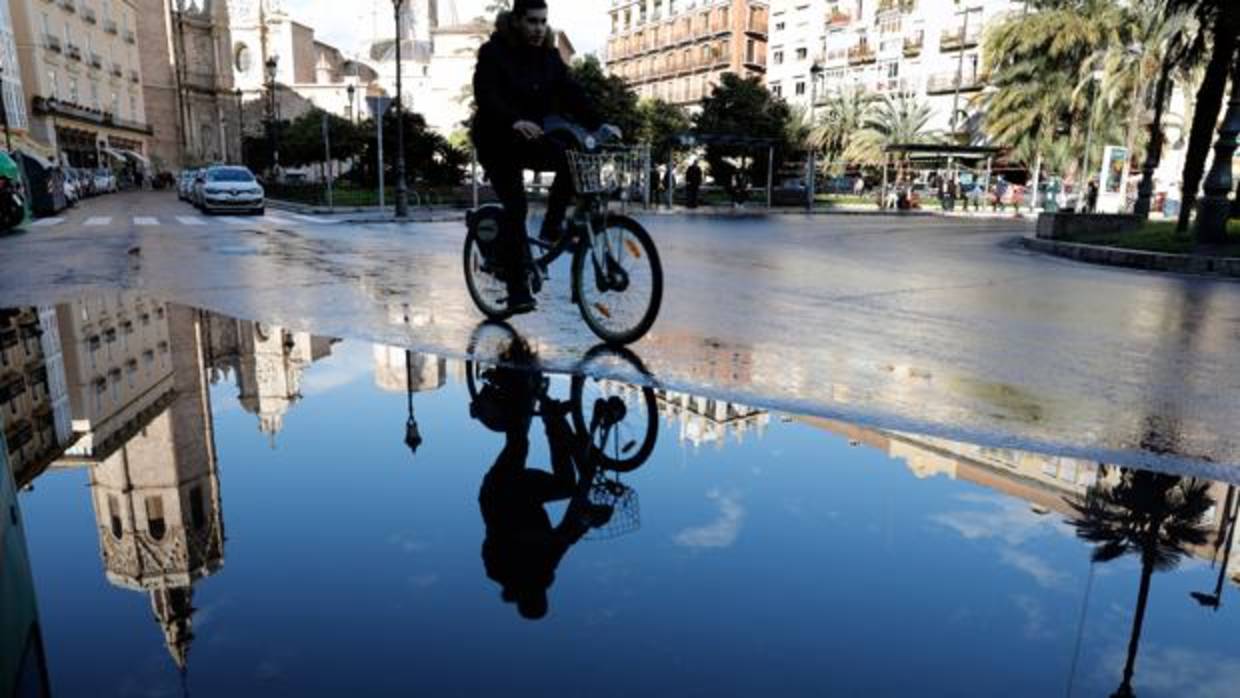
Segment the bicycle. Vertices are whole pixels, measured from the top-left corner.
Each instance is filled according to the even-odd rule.
[[[524,271],[528,276],[531,290],[536,296],[549,279],[549,267],[564,254],[572,252],[571,297],[591,331],[606,343],[620,345],[636,342],[652,328],[660,309],[663,290],[663,274],[658,251],[648,231],[633,218],[609,211],[612,198],[627,199],[645,174],[646,150],[612,143],[607,129],[592,133],[560,119],[549,119],[545,125],[546,137],[564,142],[577,198],[558,241],[550,244],[527,234],[527,244],[537,250]],[[513,314],[507,308],[506,266],[495,258],[504,212],[500,204],[488,204],[467,212],[467,233],[463,256],[466,284],[475,306],[491,320],[505,320]]]
[[[657,398],[654,389],[596,376],[602,372],[617,372],[616,363],[621,372],[633,371],[648,376],[640,360],[628,350],[603,344],[589,351],[578,364],[570,380],[569,408],[577,455],[583,459],[592,475],[586,494],[591,504],[609,507],[614,513],[607,521],[594,523],[589,538],[615,537],[635,530],[640,526],[637,492],[621,481],[621,475],[635,471],[649,459],[656,444],[658,428]],[[541,416],[552,401],[551,384],[522,338],[509,326],[501,322],[487,322],[476,329],[469,348],[470,356],[495,356],[495,362],[473,359],[466,361],[466,381],[472,417],[498,432],[502,416],[487,412],[504,406],[495,403],[497,395],[488,393],[499,376],[498,370],[523,371],[539,381],[534,416]],[[513,351],[514,346],[525,350]]]

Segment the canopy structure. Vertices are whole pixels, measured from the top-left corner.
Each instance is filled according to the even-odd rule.
[[[123,149],[119,151],[127,157],[139,163],[148,168],[150,167],[150,161],[144,156],[132,150]]]
[[[103,153],[105,153],[114,159],[122,162],[126,160],[124,153],[118,150],[108,146],[102,147]]]

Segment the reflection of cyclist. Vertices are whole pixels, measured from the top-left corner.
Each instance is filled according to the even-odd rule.
[[[477,111],[471,133],[479,158],[505,211],[499,254],[509,270],[519,270],[529,254],[524,238],[527,203],[523,178],[524,169],[556,172],[540,236],[550,241],[557,237],[573,192],[563,148],[543,137],[542,124],[550,114],[569,115],[591,130],[601,127],[600,119],[580,85],[570,76],[547,24],[546,0],[516,0],[511,12],[500,12],[492,38],[480,48],[473,83]],[[509,306],[511,312],[528,312],[535,307],[524,273],[508,272]]]
[[[595,524],[603,523],[610,514],[610,507],[591,506],[586,495],[594,472],[577,456],[575,436],[567,421],[568,403],[540,398],[543,382],[541,373],[498,367],[490,372],[488,383],[471,406],[471,414],[490,428],[505,433],[505,446],[483,480],[478,500],[487,530],[481,553],[488,576],[502,586],[502,599],[516,604],[520,614],[527,619],[539,619],[547,613],[547,591],[554,579],[554,573],[565,553]],[[526,468],[529,446],[528,434],[536,406],[540,407],[552,460],[552,472]],[[571,500],[562,521],[554,527],[543,505],[559,500]]]

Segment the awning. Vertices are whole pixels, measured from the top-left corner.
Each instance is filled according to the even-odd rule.
[[[122,161],[126,159],[122,152],[108,146],[103,146],[102,151],[111,157],[117,160]]]
[[[14,150],[20,150],[26,153],[37,155],[41,161],[50,161],[55,160],[55,152],[53,148],[37,141],[25,134],[18,133],[12,135],[11,138]]]
[[[132,150],[123,149],[119,151],[126,156],[140,163],[149,168],[150,166],[150,161],[144,156]]]
[[[55,166],[53,162],[44,157],[35,150],[22,147],[14,149],[22,152],[22,153],[36,162],[44,169],[49,169]]]

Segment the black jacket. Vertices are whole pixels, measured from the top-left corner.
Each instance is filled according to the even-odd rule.
[[[489,40],[479,49],[473,82],[477,110],[470,133],[482,163],[503,155],[517,136],[512,127],[517,121],[526,120],[541,125],[548,115],[561,115],[591,129],[601,127],[601,121],[582,88],[571,76],[556,47],[554,33],[548,32],[544,43],[537,47],[526,45],[520,38],[508,12],[501,12],[496,19],[496,29]]]

